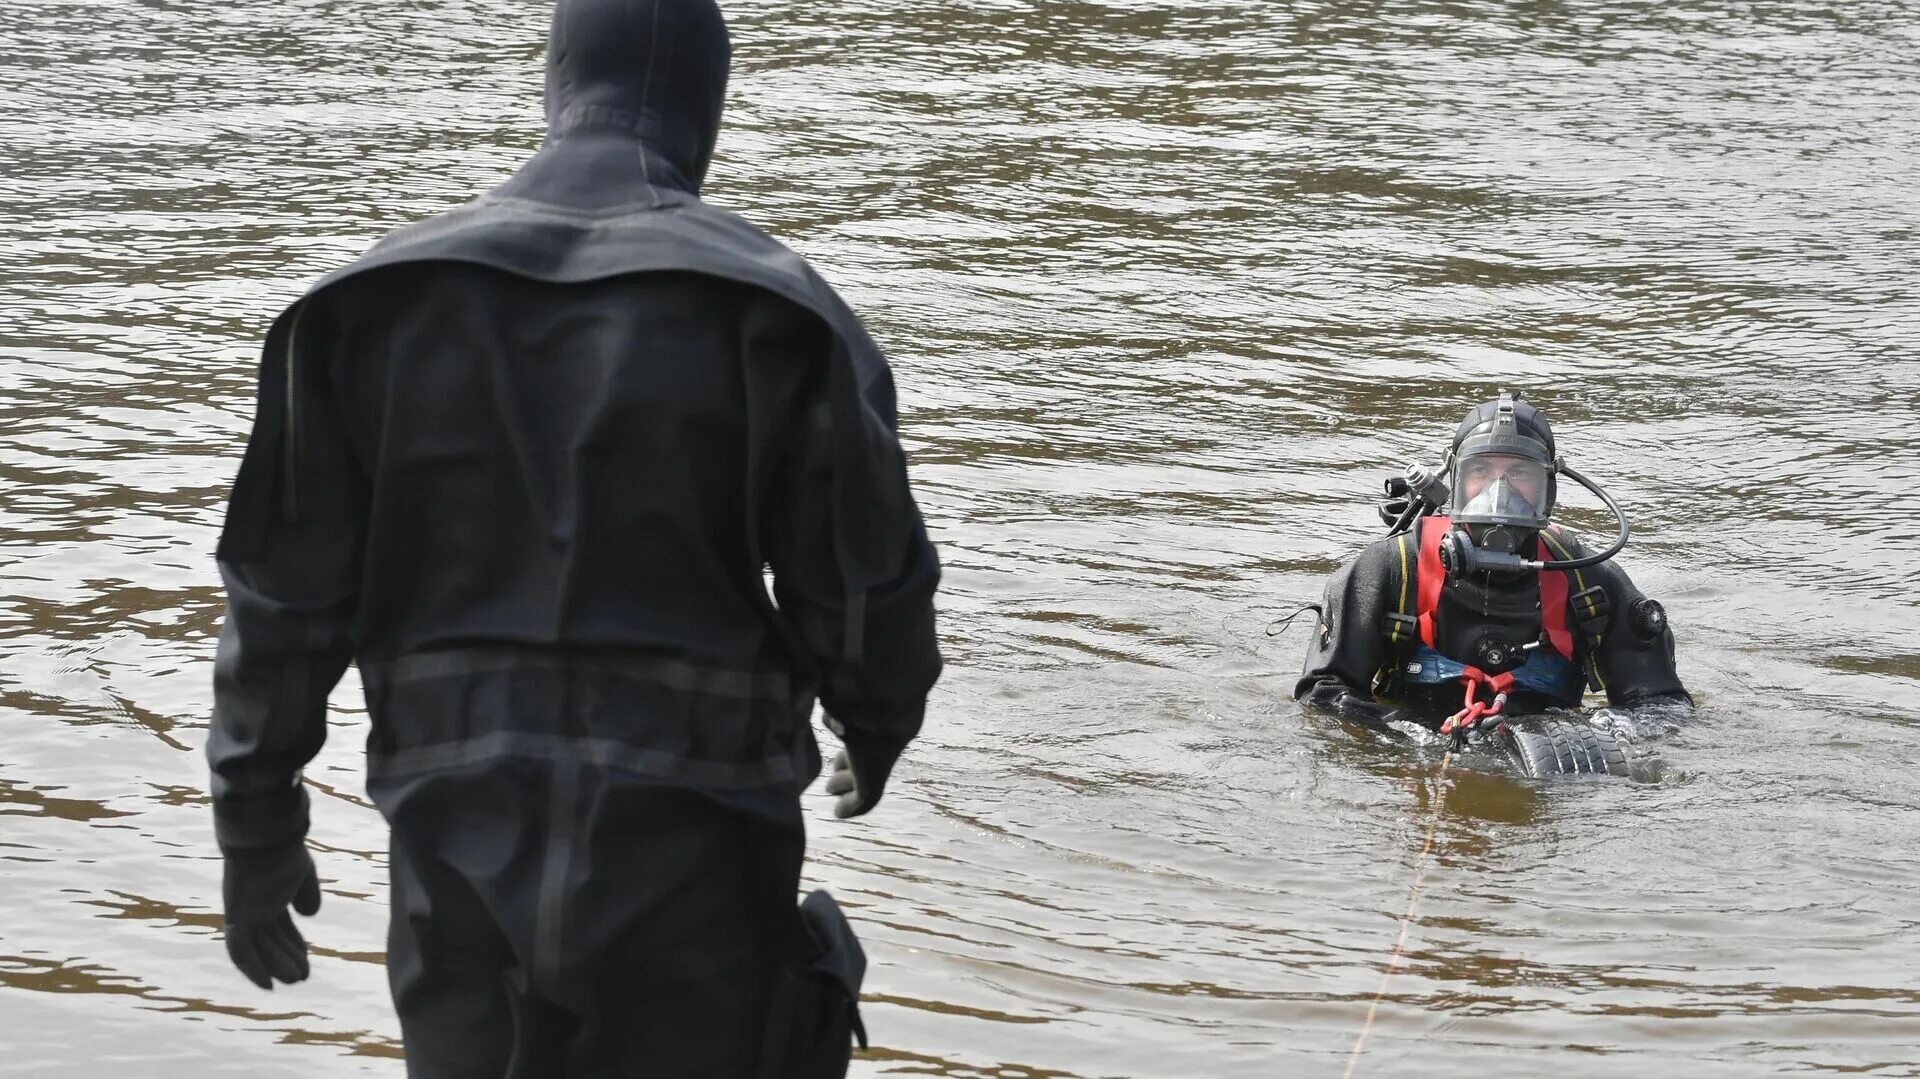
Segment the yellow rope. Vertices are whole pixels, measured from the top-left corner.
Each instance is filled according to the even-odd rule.
[[[1423,845],[1416,863],[1408,908],[1401,920],[1400,932],[1389,961],[1368,1011],[1361,1031],[1348,1060],[1342,1079],[1350,1079],[1355,1073],[1389,981],[1399,965],[1419,898],[1424,866],[1432,847],[1441,813],[1442,799],[1440,784],[1444,780],[1451,757],[1450,748],[1445,755],[1435,781],[1433,811]]]

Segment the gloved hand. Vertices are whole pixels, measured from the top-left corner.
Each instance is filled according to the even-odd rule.
[[[1390,705],[1349,693],[1341,696],[1338,701],[1338,708],[1341,714],[1365,722],[1381,725],[1411,718],[1406,712]]]
[[[1409,720],[1414,718],[1402,710],[1357,694],[1338,682],[1327,680],[1315,685],[1302,699],[1302,703],[1332,711],[1344,717],[1382,726],[1394,721]]]
[[[1631,710],[1611,707],[1598,708],[1587,715],[1587,720],[1591,725],[1610,734],[1617,739],[1632,741],[1655,739],[1677,733],[1680,729],[1674,718],[1684,718],[1691,710],[1690,703],[1668,698],[1655,698],[1635,704]]]
[[[223,892],[226,948],[233,964],[258,987],[271,990],[275,981],[290,984],[304,980],[309,974],[307,946],[288,913],[288,906],[308,917],[318,912],[321,894],[315,865],[302,840],[271,847],[226,850],[224,860]]]
[[[826,793],[837,796],[834,810],[836,818],[846,819],[867,814],[878,804],[896,760],[904,748],[904,744],[849,731],[829,716],[825,723],[845,744],[834,760],[825,787]]]
[[[1592,710],[1586,717],[1589,724],[1598,730],[1617,736],[1623,734],[1631,737],[1635,732],[1634,718],[1631,713],[1609,707],[1603,707]]]

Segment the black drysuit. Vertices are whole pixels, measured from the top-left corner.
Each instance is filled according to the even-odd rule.
[[[229,605],[219,647],[210,756],[217,833],[229,853],[299,842],[308,824],[300,771],[323,742],[326,697],[350,661],[358,662],[370,712],[369,793],[392,825],[390,977],[413,1076],[736,1076],[784,1074],[772,1044],[793,1022],[774,1015],[799,925],[794,909],[804,838],[798,796],[821,766],[808,718],[816,697],[866,755],[890,760],[916,733],[940,666],[931,605],[939,568],[907,486],[888,367],[854,316],[796,254],[696,196],[717,129],[728,59],[725,30],[710,0],[561,0],[549,49],[547,144],[510,181],[474,202],[396,233],[318,285],[272,326],[262,358],[260,403],[220,544]]]
[[[1417,635],[1404,630],[1395,642],[1390,614],[1417,614],[1418,533],[1376,540],[1330,578],[1294,697],[1313,704],[1347,710],[1362,718],[1383,713],[1376,701],[1400,707],[1412,717],[1435,724],[1462,707],[1463,689],[1458,680],[1437,685],[1413,683],[1402,676]],[[1605,693],[1610,705],[1630,708],[1662,701],[1691,701],[1677,676],[1673,637],[1662,616],[1646,619],[1646,601],[1616,560],[1574,572],[1563,571],[1567,585],[1575,667],[1588,688]],[[1475,645],[1489,634],[1514,645],[1543,639],[1539,573],[1446,578],[1434,616],[1434,651],[1459,662],[1475,663]],[[1564,698],[1516,690],[1506,710],[1514,714],[1580,705],[1578,681]],[[1576,557],[1586,552],[1577,538],[1561,530],[1555,534],[1563,552]]]

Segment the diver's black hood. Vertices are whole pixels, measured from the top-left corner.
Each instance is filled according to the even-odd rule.
[[[1555,453],[1555,441],[1550,423],[1544,413],[1516,393],[1510,396],[1503,393],[1502,398],[1476,405],[1458,425],[1452,441],[1452,449],[1458,453],[1470,438],[1487,435],[1494,432],[1500,407],[1504,401],[1510,400],[1514,413],[1514,433],[1522,438],[1534,440],[1544,452],[1527,452],[1523,454],[1551,462]]]
[[[580,209],[599,209],[625,202],[647,201],[646,188],[699,193],[719,131],[730,64],[730,43],[724,20],[714,0],[557,0],[552,18],[546,66],[546,114],[548,130],[543,148],[499,194]]]

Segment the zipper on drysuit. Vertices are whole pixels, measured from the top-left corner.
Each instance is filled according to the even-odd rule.
[[[286,340],[282,362],[283,393],[282,502],[281,508],[284,521],[290,523],[298,519],[297,467],[299,447],[299,416],[296,391],[297,353],[300,325],[307,303],[303,299],[294,306]]]

